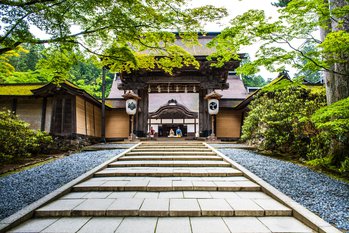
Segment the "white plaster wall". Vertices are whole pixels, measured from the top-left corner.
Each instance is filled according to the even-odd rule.
[[[168,101],[172,99],[176,100],[178,104],[184,105],[186,107],[190,110],[196,112],[200,111],[199,110],[199,94],[197,93],[150,93],[149,96],[149,112],[153,112],[157,110],[162,106],[167,105]]]

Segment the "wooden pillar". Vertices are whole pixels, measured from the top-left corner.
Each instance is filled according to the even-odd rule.
[[[89,135],[88,134],[87,127],[88,127],[87,116],[87,107],[86,100],[84,100],[84,111],[85,125],[85,136]]]
[[[43,99],[42,106],[41,125],[41,131],[45,131],[46,114],[47,104],[47,97],[44,97]]]
[[[104,144],[106,141],[106,135],[105,118],[105,97],[106,81],[105,83],[106,75],[106,67],[103,67],[102,72],[102,98],[101,121],[101,140]]]
[[[138,110],[135,125],[136,123],[136,135],[139,137],[144,137],[147,135],[148,127],[148,112],[149,108],[148,104],[149,100],[149,96],[148,91],[144,89],[140,89],[139,91],[138,89],[138,96],[141,98],[138,103]]]
[[[12,103],[11,110],[13,114],[16,114],[17,108],[17,98],[14,98],[12,101]]]
[[[204,98],[207,94],[208,93],[207,89],[200,89],[199,94],[199,125],[200,137],[205,137],[209,136],[210,132],[210,121],[208,111],[208,104],[206,100]]]
[[[196,123],[197,125],[196,121],[196,118],[194,118],[194,137],[196,137],[197,130]]]

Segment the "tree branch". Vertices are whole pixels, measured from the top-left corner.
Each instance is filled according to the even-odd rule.
[[[331,72],[335,74],[346,76],[346,74],[340,73],[333,70],[329,69],[326,67],[320,64],[310,57],[308,56],[302,51],[298,49],[291,45],[291,43],[287,40],[279,37],[279,39],[283,40],[284,42],[282,43],[285,43],[293,50],[299,53],[300,55],[308,60],[318,67],[322,68],[323,69],[328,72]],[[278,43],[275,39],[271,37],[271,39]]]
[[[2,0],[1,0],[0,4],[5,5],[17,7],[21,7],[33,5],[38,4],[51,2],[55,2],[57,0],[33,0],[25,2],[16,1]]]

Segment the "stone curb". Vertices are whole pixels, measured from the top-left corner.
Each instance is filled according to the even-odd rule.
[[[237,169],[244,173],[244,176],[250,179],[256,183],[261,186],[263,192],[269,195],[281,203],[293,210],[293,216],[300,221],[312,229],[317,232],[324,233],[340,233],[342,232],[315,214],[293,200],[289,197],[283,193],[279,191],[271,185],[260,178],[241,165],[237,163],[210,145],[206,143],[204,143],[207,147],[211,149],[224,159],[225,161],[230,163]]]
[[[75,185],[90,178],[97,172],[107,167],[109,163],[113,162],[136,147],[142,143],[138,143],[128,149],[105,162],[89,171],[85,173],[66,184],[45,196],[10,216],[0,221],[0,233],[5,232],[14,227],[33,217],[35,210],[49,203],[70,192]]]

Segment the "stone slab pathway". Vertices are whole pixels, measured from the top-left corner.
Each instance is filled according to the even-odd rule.
[[[244,174],[202,143],[192,142],[154,142],[152,143],[143,143],[115,161],[110,163],[108,167],[95,173],[94,177],[78,184],[73,187],[71,192],[48,204],[36,210],[33,218],[9,231],[11,232],[77,232],[160,233],[187,233],[278,232],[315,232],[292,216],[294,211],[262,192],[261,187],[244,176]]]

